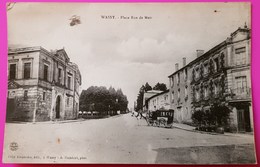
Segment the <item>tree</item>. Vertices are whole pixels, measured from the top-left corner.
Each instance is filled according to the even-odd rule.
[[[146,84],[141,86],[140,90],[139,88],[139,93],[137,97],[137,104],[135,110],[137,111],[142,110],[143,106],[143,99],[144,93],[150,90],[152,90],[152,88],[147,81]]]
[[[154,90],[166,91],[167,89],[167,88],[166,84],[162,83],[159,83],[159,82],[153,87],[153,91]]]
[[[80,96],[80,101],[79,99],[80,106],[80,110],[85,111],[97,111],[104,114],[108,111],[118,111],[118,110],[122,111],[126,111],[127,109],[128,103],[127,96],[123,94],[122,90],[120,89],[116,90],[112,87],[111,86],[108,90],[106,87],[102,86],[98,87],[96,86],[92,86],[87,89],[88,90],[83,90]]]

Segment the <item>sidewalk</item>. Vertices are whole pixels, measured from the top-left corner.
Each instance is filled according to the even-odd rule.
[[[173,128],[176,128],[184,130],[193,132],[198,133],[206,134],[215,135],[233,136],[234,137],[246,137],[253,136],[254,134],[253,132],[243,133],[236,133],[226,132],[223,134],[218,133],[214,132],[210,132],[202,131],[195,130],[195,127],[184,124],[178,123],[173,123]]]
[[[6,124],[13,124],[11,123],[20,124],[61,124],[66,123],[79,122],[88,121],[100,119],[113,118],[115,118],[120,116],[123,114],[118,114],[120,115],[107,116],[105,117],[88,119],[80,118],[72,120],[54,120],[50,121],[34,122],[30,122],[14,121],[6,122]]]
[[[173,126],[175,128],[181,129],[189,131],[195,131],[195,127],[184,124],[178,123],[173,123],[172,127]]]

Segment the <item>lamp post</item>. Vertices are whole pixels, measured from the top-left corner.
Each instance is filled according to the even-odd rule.
[[[119,114],[117,113],[118,107],[117,109],[118,103],[118,99],[116,97],[116,114]]]

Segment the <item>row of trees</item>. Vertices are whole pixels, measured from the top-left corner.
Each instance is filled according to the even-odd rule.
[[[162,83],[160,83],[158,82],[154,87],[150,86],[148,82],[146,82],[146,84],[141,86],[140,90],[139,88],[139,93],[137,97],[137,103],[135,107],[136,112],[137,111],[142,110],[144,104],[143,103],[143,97],[144,93],[150,90],[155,90],[166,91],[167,89],[167,88],[166,84]]]
[[[127,109],[128,103],[127,96],[123,94],[122,90],[120,89],[116,89],[112,87],[107,88],[103,86],[97,87],[99,86],[92,86],[87,89],[88,90],[83,90],[80,96],[79,103],[79,109],[82,111],[97,111],[101,113],[104,113],[108,111],[118,111],[118,110],[122,111],[126,111]]]

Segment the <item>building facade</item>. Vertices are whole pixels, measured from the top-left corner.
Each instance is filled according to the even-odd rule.
[[[152,96],[151,97],[147,99],[147,110],[152,112],[158,110],[162,109],[165,110],[169,110],[170,108],[170,99],[169,90],[162,92]]]
[[[164,91],[154,90],[150,90],[145,92],[144,91],[143,100],[143,111],[148,111],[148,102],[149,100],[148,99],[153,96],[162,92]]]
[[[8,85],[7,108],[7,121],[24,121],[33,122],[42,121],[59,120],[76,119],[78,114],[79,102],[79,94],[81,82],[81,75],[77,65],[71,62],[67,54],[64,49],[53,51],[48,51],[41,47],[28,47],[24,48],[8,49]]]
[[[251,53],[250,50],[251,44],[250,29],[246,26],[243,28],[239,28],[234,32],[224,41],[205,53],[201,50],[197,50],[197,58],[188,64],[186,65],[186,59],[184,59],[183,67],[180,70],[176,64],[176,72],[169,76],[170,88],[170,97],[171,107],[175,112],[174,118],[179,122],[183,122],[190,121],[193,113],[200,110],[206,112],[210,110],[212,106],[217,105],[226,106],[230,111],[229,121],[228,123],[232,131],[252,131],[253,125],[253,119],[251,93],[250,62],[250,57]]]
[[[174,120],[178,122],[191,122],[192,107],[191,102],[192,98],[191,93],[191,82],[190,77],[191,79],[191,73],[190,66],[186,64],[186,58],[183,58],[183,66],[180,70],[179,68],[179,64],[177,62],[175,65],[175,72],[169,76],[168,75],[169,81],[170,89],[170,109],[174,110]]]

